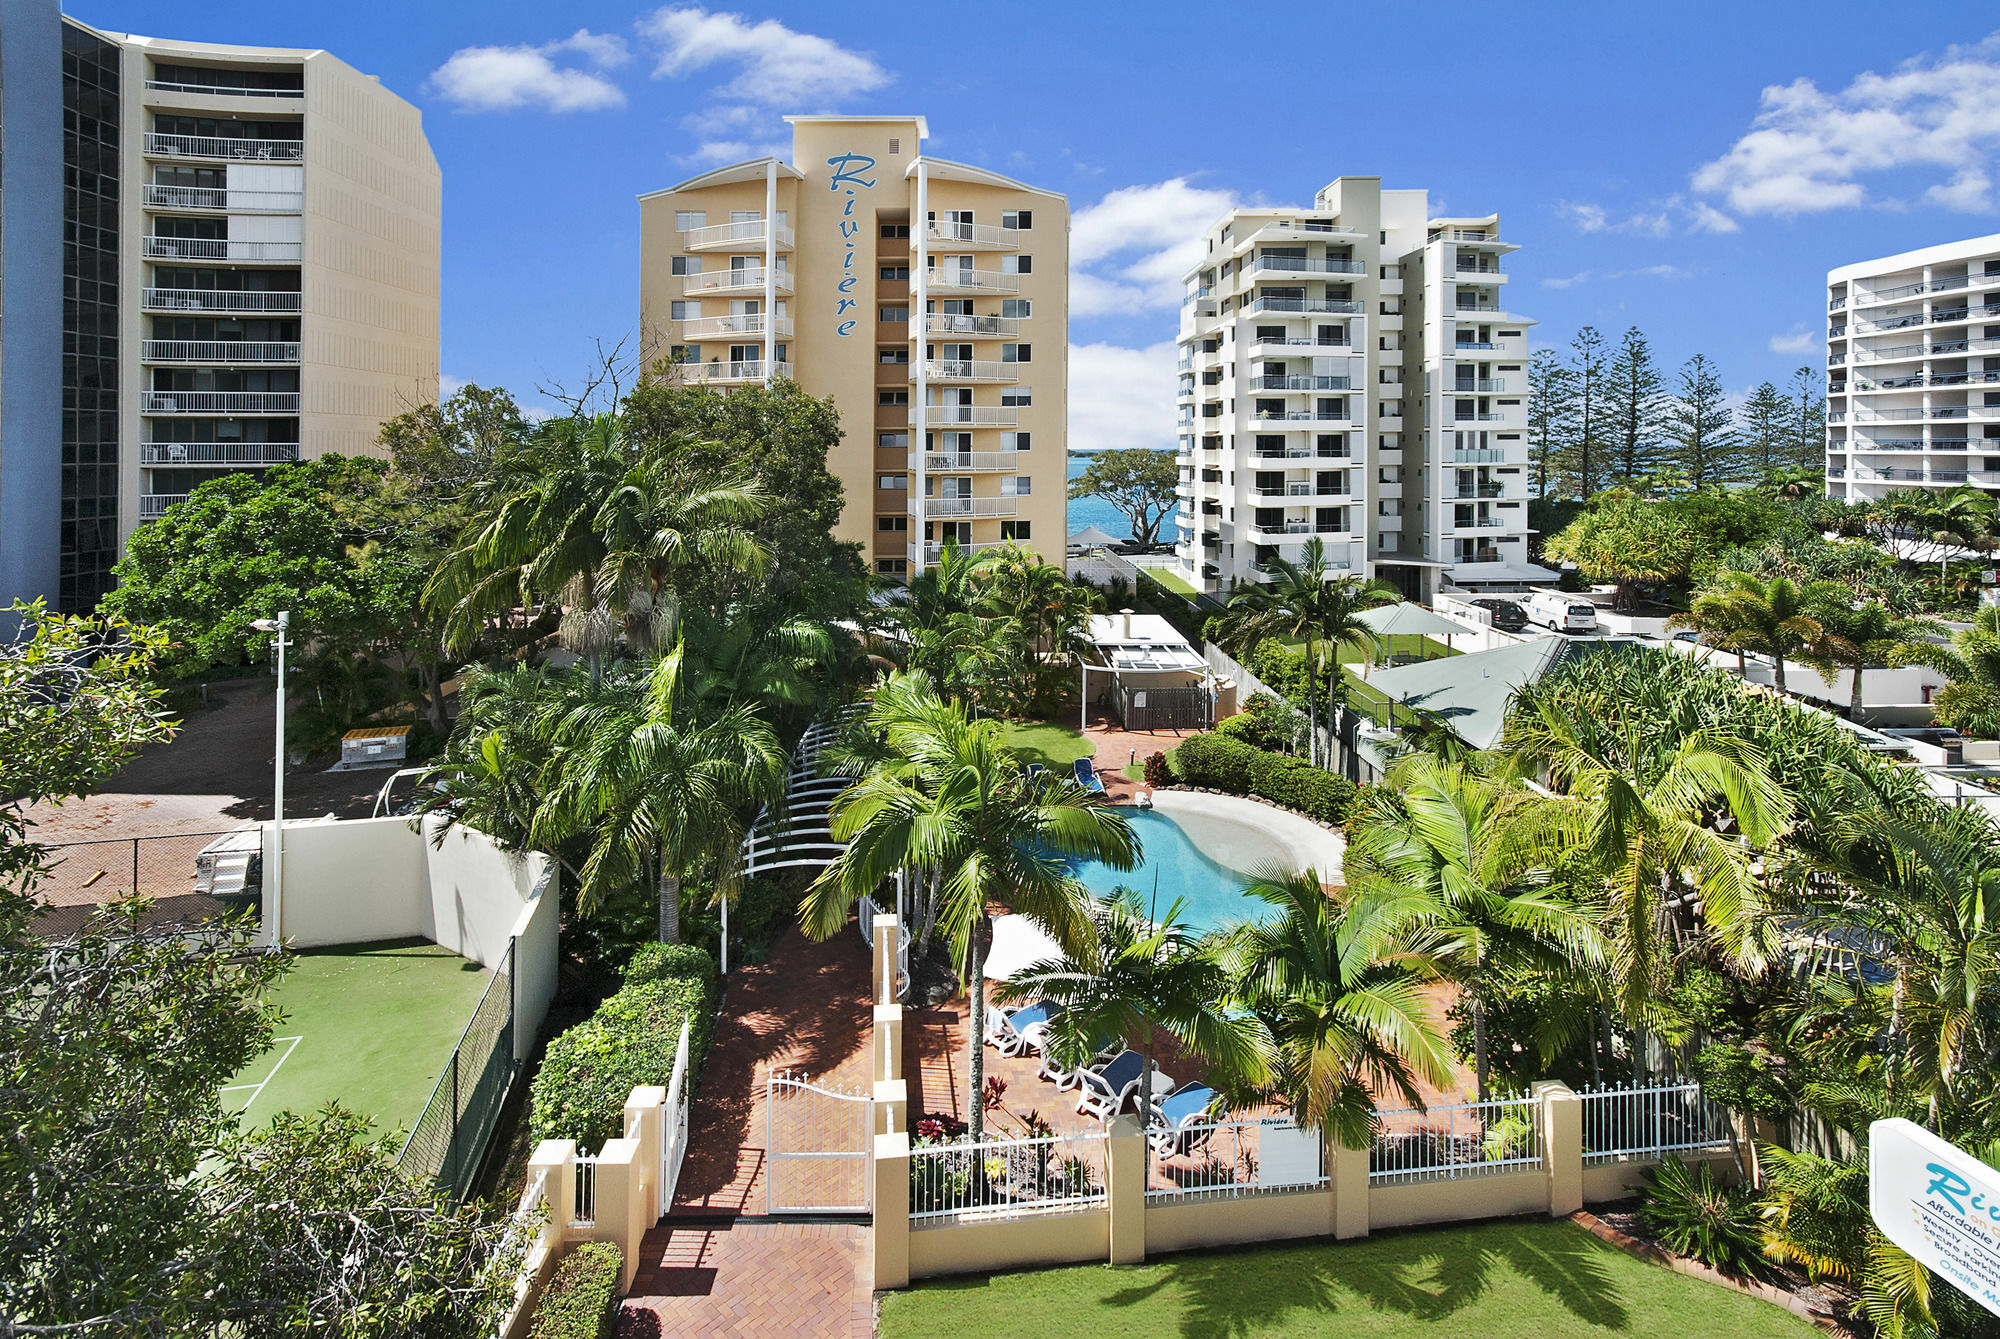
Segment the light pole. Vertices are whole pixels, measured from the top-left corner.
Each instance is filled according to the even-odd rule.
[[[270,873],[270,936],[273,946],[280,942],[282,911],[282,887],[284,863],[283,822],[285,771],[286,658],[289,611],[280,611],[275,618],[254,620],[250,625],[254,630],[273,634],[275,638],[277,683],[276,706],[276,750],[274,764],[274,788],[273,859]]]

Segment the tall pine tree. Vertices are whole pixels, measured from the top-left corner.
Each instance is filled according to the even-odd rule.
[[[1668,434],[1676,449],[1673,463],[1694,488],[1712,487],[1740,481],[1743,471],[1739,443],[1719,377],[1705,355],[1697,354],[1682,365],[1678,378],[1679,386],[1668,416]]]
[[[1797,369],[1788,388],[1792,418],[1790,436],[1795,464],[1801,469],[1820,471],[1825,466],[1826,401],[1821,388],[1823,377],[1809,365]]]
[[[1573,475],[1568,472],[1569,434],[1574,415],[1575,376],[1553,349],[1541,349],[1534,352],[1529,368],[1530,383],[1529,426],[1531,476],[1536,497],[1567,496]]]
[[[1637,327],[1629,327],[1622,337],[1607,372],[1605,401],[1612,452],[1608,471],[1609,481],[1628,484],[1651,472],[1659,463],[1659,429],[1664,394],[1662,377],[1651,356],[1647,339]]]
[[[1765,381],[1756,388],[1743,407],[1744,447],[1747,463],[1761,475],[1768,475],[1772,470],[1787,467],[1792,463],[1795,452],[1792,406],[1770,381]]]
[[[1592,325],[1582,326],[1572,339],[1570,369],[1574,378],[1573,408],[1567,455],[1579,498],[1587,499],[1603,485],[1607,461],[1607,416],[1606,409],[1608,365],[1603,334]]]

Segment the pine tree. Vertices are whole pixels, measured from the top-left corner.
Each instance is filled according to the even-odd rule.
[[[1706,355],[1697,354],[1685,363],[1679,373],[1679,387],[1668,416],[1668,435],[1677,448],[1674,464],[1694,488],[1712,487],[1738,481],[1743,473],[1739,442],[1732,425],[1733,414],[1726,404],[1722,385]]]
[[[1575,376],[1554,350],[1541,349],[1534,352],[1529,368],[1530,387],[1529,418],[1530,463],[1536,497],[1565,496],[1571,476],[1567,473],[1568,435],[1574,412]]]
[[[1791,402],[1792,422],[1789,434],[1795,463],[1799,468],[1816,471],[1823,470],[1825,462],[1826,401],[1821,389],[1822,376],[1810,366],[1801,366],[1794,374],[1788,390]]]
[[[1569,453],[1579,498],[1588,499],[1601,485],[1606,462],[1606,429],[1607,363],[1604,338],[1594,325],[1581,326],[1572,341],[1570,370],[1575,380]]]
[[[1612,449],[1609,476],[1618,483],[1629,483],[1651,472],[1660,463],[1659,432],[1664,393],[1662,376],[1651,357],[1648,340],[1637,327],[1629,327],[1623,336],[1607,373],[1605,401]]]
[[[1765,381],[1758,386],[1743,407],[1744,436],[1743,445],[1750,465],[1761,475],[1790,464],[1795,454],[1792,407],[1771,382]]]

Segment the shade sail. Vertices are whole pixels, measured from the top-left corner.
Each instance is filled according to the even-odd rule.
[[[1380,635],[1431,635],[1440,636],[1466,633],[1470,629],[1414,603],[1402,602],[1395,605],[1367,611],[1360,615],[1360,619]]]
[[[1100,528],[1092,525],[1068,536],[1067,542],[1068,546],[1082,548],[1101,547],[1123,542],[1119,538],[1104,531]]]

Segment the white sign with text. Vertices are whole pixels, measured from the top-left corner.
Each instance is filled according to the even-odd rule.
[[[1893,1243],[1992,1312],[2000,1316],[2000,1172],[1907,1119],[1887,1119],[1870,1125],[1869,1181],[1871,1214],[1879,1230]]]

